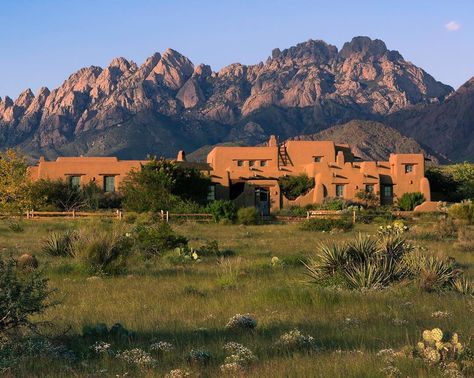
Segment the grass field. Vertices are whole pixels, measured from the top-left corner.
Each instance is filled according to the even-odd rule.
[[[377,354],[380,350],[390,348],[395,350],[414,345],[420,340],[422,331],[436,327],[458,333],[462,342],[474,348],[474,299],[451,292],[425,292],[412,285],[403,285],[379,291],[360,292],[321,287],[308,283],[302,261],[311,256],[320,242],[348,240],[358,233],[376,234],[377,225],[359,225],[351,232],[335,234],[299,231],[297,224],[247,226],[186,223],[173,225],[174,230],[189,238],[191,246],[198,246],[208,240],[217,239],[220,249],[230,249],[236,254],[221,261],[207,256],[201,262],[175,266],[162,257],[150,259],[132,258],[125,274],[112,277],[92,277],[69,258],[54,258],[41,253],[42,241],[50,231],[72,228],[89,220],[24,221],[24,232],[12,233],[5,221],[0,221],[0,249],[3,255],[29,253],[35,254],[56,292],[54,296],[62,302],[36,319],[51,321],[54,327],[45,330],[73,351],[77,358],[70,362],[61,359],[29,358],[12,372],[12,376],[163,376],[173,369],[187,370],[194,376],[223,376],[219,368],[227,354],[222,348],[226,342],[237,341],[252,350],[258,359],[242,375],[265,377],[389,377],[388,366],[396,366],[404,377],[430,377],[443,376],[441,370],[418,359],[399,357],[389,363]],[[157,365],[152,368],[142,368],[109,356],[96,357],[89,349],[97,341],[108,341],[116,351],[138,347],[147,351],[153,342],[170,341],[176,349],[156,357]],[[451,240],[437,241],[424,237],[414,240],[429,252],[455,258],[470,277],[474,277],[474,252],[458,251]],[[282,351],[274,346],[280,335],[296,328],[315,338],[319,351],[309,353]],[[109,327],[118,322],[134,334],[128,338],[82,336],[83,327],[104,322]],[[259,322],[254,331],[236,332],[224,328],[229,318],[238,313],[249,313]],[[203,367],[187,364],[186,356],[192,348],[209,351],[213,357],[210,363]],[[433,230],[428,220],[411,225],[414,230]],[[273,256],[278,257],[282,264],[271,266]],[[433,316],[438,311],[447,312],[443,317]],[[415,231],[409,231],[410,238],[415,238]]]

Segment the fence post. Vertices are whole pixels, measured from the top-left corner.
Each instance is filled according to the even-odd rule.
[[[75,216],[75,210],[72,210],[72,217],[74,220]]]
[[[168,224],[169,220],[169,211],[167,211],[166,214],[166,221]]]
[[[30,217],[31,215],[31,219],[33,219],[34,215],[34,210],[31,210]]]
[[[26,218],[29,219],[29,210],[27,210],[26,213]]]
[[[117,210],[118,212],[118,219],[121,220],[123,219],[123,212],[121,210]]]
[[[160,212],[160,216],[162,221],[164,220],[164,212],[162,209]]]
[[[308,210],[307,212],[306,217],[308,220],[310,218],[310,214]]]
[[[356,222],[356,212],[357,211],[353,210],[352,223],[355,224]]]

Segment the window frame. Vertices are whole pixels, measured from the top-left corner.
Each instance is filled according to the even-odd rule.
[[[70,186],[74,188],[79,188],[81,185],[81,175],[68,175],[68,181]],[[77,178],[77,184],[73,183]]]
[[[103,189],[105,193],[112,193],[116,192],[116,175],[104,175],[103,178]],[[112,178],[113,180],[113,190],[108,190],[107,187],[107,180],[109,179]]]
[[[413,173],[414,171],[414,164],[405,164],[404,167],[405,174]]]
[[[344,198],[345,186],[345,184],[335,184],[335,197],[338,198]],[[339,189],[341,189],[341,194],[337,193],[339,192]]]
[[[267,160],[260,160],[260,167],[266,167],[267,165]]]
[[[373,184],[366,184],[365,187],[365,192],[368,193],[375,193],[375,185]]]
[[[256,163],[256,160],[249,160],[248,163],[249,167],[254,167]]]

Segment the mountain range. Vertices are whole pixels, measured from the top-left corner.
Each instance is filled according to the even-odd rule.
[[[42,88],[35,94],[28,88],[15,101],[8,97],[0,99],[0,148],[16,147],[33,159],[43,155],[50,158],[60,155],[113,155],[123,158],[142,158],[147,155],[174,156],[179,149],[193,151],[203,146],[229,142],[254,145],[264,142],[270,134],[277,134],[281,140],[316,134],[328,128],[355,120],[371,121],[363,127],[376,127],[378,132],[363,134],[372,139],[371,146],[364,154],[369,158],[379,157],[389,138],[381,138],[378,147],[374,135],[384,135],[381,126],[389,133],[396,129],[398,135],[424,151],[447,161],[474,160],[474,78],[456,90],[436,80],[422,69],[405,60],[398,51],[389,50],[383,41],[366,37],[355,37],[340,49],[323,41],[311,40],[283,50],[274,49],[266,61],[253,65],[232,64],[215,72],[206,64],[194,65],[188,58],[171,49],[151,55],[141,66],[124,58],[115,58],[107,68],[92,66],[76,71],[56,89]],[[343,142],[351,142],[360,130],[353,125],[345,129]]]

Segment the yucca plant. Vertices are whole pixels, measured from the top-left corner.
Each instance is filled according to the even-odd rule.
[[[359,234],[354,241],[350,242],[347,246],[347,251],[348,259],[353,263],[363,263],[367,262],[371,260],[378,254],[379,250],[377,244],[377,240],[369,236],[364,236]]]
[[[346,269],[344,277],[345,277],[350,288],[362,290],[363,289],[380,289],[387,286],[391,282],[392,263],[387,259],[383,259],[378,261],[368,261],[362,264],[354,265]]]
[[[430,291],[443,288],[453,283],[455,279],[459,276],[460,272],[454,268],[453,264],[445,260],[440,259],[433,256],[424,256],[419,259],[419,272],[418,274],[420,287],[425,290]]]
[[[452,286],[454,290],[462,294],[467,295],[474,296],[474,281],[465,277],[466,276],[462,276],[457,278],[452,282]]]
[[[317,256],[309,260],[307,264],[303,263],[307,269],[306,274],[314,280],[319,280],[344,269],[348,262],[347,245],[343,244],[342,245],[334,244],[326,245],[328,244],[321,244]]]
[[[73,242],[77,235],[74,231],[67,231],[63,233],[51,232],[48,237],[45,241],[42,248],[43,252],[44,252],[52,256],[60,256],[64,257],[69,256],[73,256],[73,251],[72,246]]]

